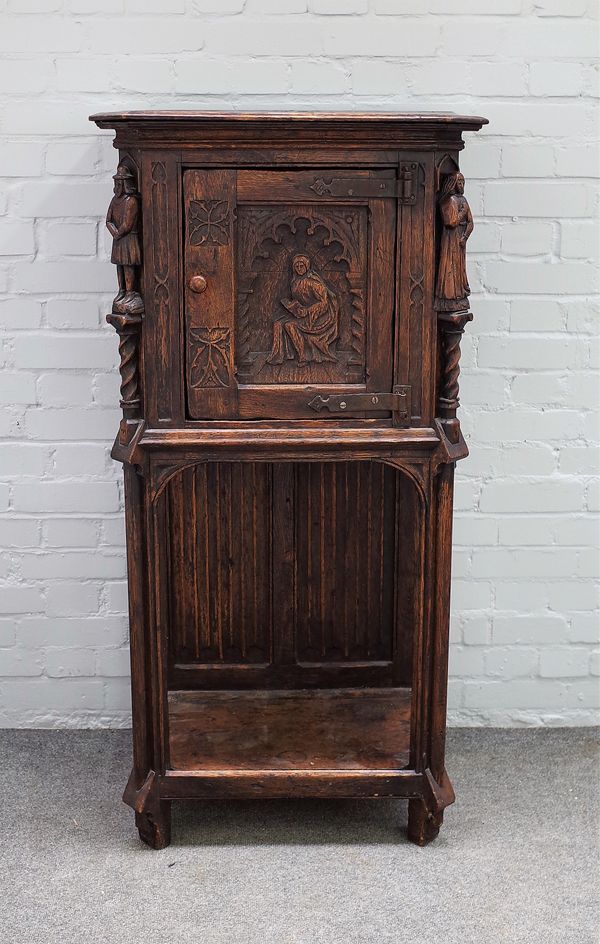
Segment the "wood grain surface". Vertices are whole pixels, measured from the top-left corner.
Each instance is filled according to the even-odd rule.
[[[394,770],[403,768],[408,762],[410,730],[410,689],[341,689],[310,692],[173,692],[169,693],[170,767],[179,770],[271,769],[276,770],[348,770],[373,769]]]

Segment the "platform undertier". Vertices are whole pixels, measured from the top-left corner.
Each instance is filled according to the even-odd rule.
[[[201,772],[222,771],[307,771],[398,771],[406,767],[409,761],[411,693],[410,688],[355,689],[354,688],[302,691],[171,691],[168,697],[170,768],[179,771]]]

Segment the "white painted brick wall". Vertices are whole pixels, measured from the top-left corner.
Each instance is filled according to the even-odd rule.
[[[110,134],[102,135],[86,121],[90,112],[115,108],[445,109],[487,115],[492,124],[468,140],[462,163],[477,227],[470,243],[474,320],[463,343],[462,419],[473,455],[458,466],[451,660],[451,720],[468,724],[585,724],[597,717],[599,693],[598,538],[598,361],[597,93],[598,9],[596,0],[8,0],[0,5],[0,292],[0,433],[5,439],[0,460],[0,722],[7,725],[123,725],[129,719],[126,595],[121,473],[107,455],[118,423],[117,338],[104,322],[115,284],[103,222],[115,163]]]

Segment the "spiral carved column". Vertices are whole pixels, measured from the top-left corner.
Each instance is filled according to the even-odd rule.
[[[460,428],[456,415],[459,404],[460,344],[465,325],[472,320],[473,316],[469,310],[460,312],[438,312],[438,321],[440,340],[441,362],[441,374],[438,401],[438,414],[444,425],[448,439],[452,442],[457,442]]]
[[[121,396],[120,405],[123,411],[123,418],[119,432],[119,441],[124,444],[128,441],[133,428],[136,424],[131,422],[139,419],[141,415],[141,401],[139,375],[139,359],[140,337],[142,321],[142,313],[116,313],[112,312],[106,316],[107,322],[113,326],[119,335],[119,345],[121,384],[120,392]]]

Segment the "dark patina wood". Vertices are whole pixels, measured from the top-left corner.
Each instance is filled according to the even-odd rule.
[[[173,692],[169,697],[170,739],[170,761],[174,770],[397,770],[407,766],[409,755],[410,690],[389,688],[367,689],[353,688],[310,691]]]
[[[125,465],[133,714],[133,768],[123,798],[134,810],[141,839],[157,849],[169,843],[172,799],[279,797],[395,797],[409,799],[408,837],[422,845],[436,837],[445,809],[454,799],[444,760],[453,482],[454,463],[467,454],[458,419],[460,337],[470,318],[465,253],[473,222],[457,160],[464,131],[478,130],[486,119],[445,114],[231,114],[184,112],[128,112],[92,116],[98,126],[116,131],[115,195],[106,214],[120,286],[108,319],[120,335],[122,420],[112,455]]]

